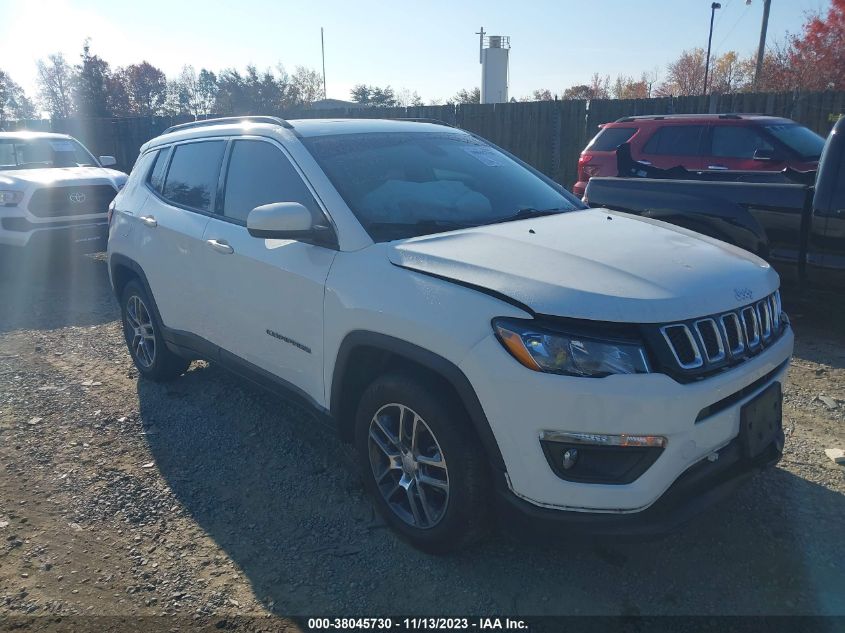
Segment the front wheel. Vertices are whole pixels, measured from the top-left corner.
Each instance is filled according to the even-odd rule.
[[[134,280],[129,282],[123,290],[121,303],[123,327],[126,343],[133,361],[140,374],[146,378],[156,381],[172,380],[185,372],[191,362],[175,354],[167,348],[162,336],[161,328],[152,309],[152,302],[139,282]]]
[[[489,527],[488,475],[484,455],[461,407],[444,396],[441,387],[400,373],[379,377],[362,395],[356,418],[356,450],[365,487],[380,513],[391,527],[417,548],[433,553],[443,553],[461,548],[481,537]]]

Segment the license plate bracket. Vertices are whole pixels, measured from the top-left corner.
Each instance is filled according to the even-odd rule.
[[[746,458],[754,458],[761,454],[773,441],[777,441],[782,435],[782,387],[779,382],[775,382],[749,402],[742,406],[740,416],[740,437]]]

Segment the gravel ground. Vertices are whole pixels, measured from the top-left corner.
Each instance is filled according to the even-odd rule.
[[[374,514],[349,468],[347,453],[336,437],[304,409],[258,390],[213,365],[195,363],[185,377],[165,386],[139,380],[126,352],[102,256],[59,261],[51,273],[6,265],[0,283],[0,616],[30,615],[178,616],[220,627],[238,616],[258,616],[278,630],[297,630],[298,623],[275,616],[325,615],[444,614],[845,614],[845,572],[842,542],[845,519],[845,471],[823,455],[825,447],[845,447],[845,333],[841,309],[826,301],[788,304],[799,340],[785,393],[786,455],[781,463],[680,532],[662,540],[634,545],[608,541],[528,542],[499,534],[461,555],[439,559],[415,551],[393,536]]]

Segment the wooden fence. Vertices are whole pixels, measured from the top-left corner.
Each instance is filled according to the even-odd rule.
[[[685,113],[760,113],[789,117],[826,136],[839,116],[845,113],[845,92],[823,92],[818,93],[766,93],[623,100],[579,100],[507,103],[503,104],[468,104],[398,108],[349,108],[333,110],[309,109],[272,113],[287,118],[424,118],[437,119],[478,134],[505,148],[569,188],[577,180],[577,158],[600,124],[631,115]],[[49,120],[45,121],[18,121],[6,126],[11,129],[29,129],[67,133],[81,139],[94,153],[115,155],[121,168],[127,171],[132,165],[142,144],[171,125],[192,120],[189,116],[165,117]]]

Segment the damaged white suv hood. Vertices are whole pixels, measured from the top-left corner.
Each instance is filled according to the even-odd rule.
[[[536,313],[602,321],[652,323],[683,320],[726,311],[768,295],[778,289],[779,277],[764,260],[732,245],[664,223],[601,209],[590,209],[531,219],[516,221],[415,238],[388,244],[388,258],[396,265],[498,293],[527,306]]]

